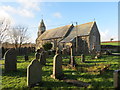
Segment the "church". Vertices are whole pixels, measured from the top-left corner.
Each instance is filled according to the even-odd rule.
[[[46,30],[46,27],[44,23],[43,19],[42,19],[38,28],[38,36],[36,40],[36,49],[38,49],[42,47],[42,45],[48,42],[50,42],[52,45],[52,50],[56,50],[57,47],[62,50],[65,49],[71,50],[70,49],[72,45],[72,47],[74,52],[81,53],[89,53],[94,49],[95,51],[99,51],[101,50],[100,41],[100,34],[97,26],[96,21],[86,23],[78,25],[72,25],[74,24],[68,25],[63,26],[48,30]]]

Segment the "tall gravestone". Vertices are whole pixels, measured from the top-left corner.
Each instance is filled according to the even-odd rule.
[[[5,72],[12,71],[16,71],[17,69],[17,54],[15,49],[8,49],[10,50],[6,51],[5,55],[4,59],[5,57]]]
[[[0,61],[2,58],[2,44],[0,42]]]
[[[40,59],[40,49],[38,49],[35,55],[36,59]]]
[[[63,77],[64,73],[63,75],[62,66],[62,58],[60,54],[60,51],[58,50],[57,49],[56,54],[54,57],[53,64],[53,74],[50,76],[55,79],[61,79],[59,78]]]
[[[28,48],[26,46],[24,49],[24,57],[25,61],[29,60],[28,54],[29,52],[28,53]]]
[[[81,62],[85,62],[85,55],[83,54],[81,54]]]
[[[72,67],[75,67],[76,65],[74,54],[73,47],[72,45],[70,49],[72,50],[70,50],[71,52],[70,58],[70,62],[69,62]]]
[[[113,82],[114,87],[116,90],[120,90],[120,70],[116,70],[113,72],[113,76],[114,84]]]
[[[27,85],[28,87],[32,87],[36,85],[41,83],[42,79],[42,66],[38,60],[39,59],[35,59],[34,61],[33,59],[27,68]]]
[[[2,47],[2,59],[4,57],[5,51],[4,47]]]
[[[40,62],[42,65],[46,65],[46,56],[44,50],[42,53],[41,51],[40,58]]]

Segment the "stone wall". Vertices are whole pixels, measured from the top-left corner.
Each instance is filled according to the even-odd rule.
[[[96,24],[95,23],[93,27],[92,28],[92,29],[90,33],[89,40],[89,51],[90,49],[90,52],[95,45],[95,50],[100,51],[101,51],[100,40],[100,33],[99,32]]]

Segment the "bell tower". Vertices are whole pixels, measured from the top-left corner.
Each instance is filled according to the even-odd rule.
[[[38,36],[42,34],[46,31],[46,27],[44,23],[43,19],[42,19],[39,26],[38,27]]]

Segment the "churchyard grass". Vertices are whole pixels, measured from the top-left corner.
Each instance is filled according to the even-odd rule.
[[[101,45],[111,45],[120,46],[120,42],[113,42],[109,43],[101,43]]]
[[[90,86],[87,88],[113,88],[113,71],[119,69],[120,66],[118,66],[118,56],[111,56],[105,55],[100,58],[102,59],[91,59],[91,57],[90,56],[86,56],[85,59],[86,63],[82,63],[80,58],[76,57],[75,59],[78,65],[78,71],[74,69],[68,68],[66,68],[67,63],[68,65],[69,59],[69,55],[67,59],[63,59],[63,65],[66,67],[63,67],[63,71],[67,78],[72,79],[76,79],[85,82],[90,83]],[[23,56],[17,56],[17,72],[12,72],[4,73],[4,60],[0,60],[0,64],[2,64],[2,83],[2,88],[5,89],[28,89],[27,84],[27,76],[26,78],[27,72],[27,66],[29,65],[30,61],[34,59],[35,58],[34,54],[30,54],[29,57],[29,61],[25,61]],[[42,83],[41,87],[37,86],[33,88],[39,88],[44,89],[49,88],[56,89],[54,90],[61,88],[77,88],[78,90],[78,87],[70,84],[68,84],[62,81],[62,80],[60,81],[56,79],[51,78],[50,76],[52,73],[53,57],[48,57],[47,60],[46,66],[45,66],[42,68],[43,72],[42,77],[43,85]],[[101,74],[97,72],[88,72],[83,68],[94,70],[94,68],[97,68],[98,70],[104,66],[109,64],[110,65],[109,70],[107,70]],[[82,70],[81,68],[82,66]]]

